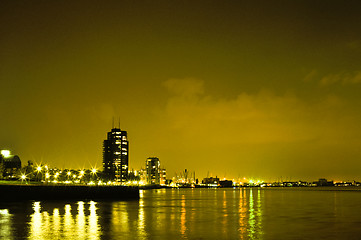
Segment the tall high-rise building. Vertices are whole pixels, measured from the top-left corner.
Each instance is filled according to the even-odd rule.
[[[160,183],[160,163],[159,158],[155,157],[149,157],[146,161],[146,172],[147,184],[155,184],[159,185]]]
[[[129,143],[127,139],[127,132],[123,131],[119,128],[114,128],[109,132],[107,134],[107,138],[103,144],[103,170],[105,177],[109,180],[114,180],[118,182],[124,182],[127,180],[128,174],[129,147]]]

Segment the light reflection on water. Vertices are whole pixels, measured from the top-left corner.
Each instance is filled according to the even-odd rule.
[[[186,224],[186,202],[185,197],[186,196],[182,195],[181,206],[181,215],[180,219],[181,231],[181,235],[185,235],[187,229]]]
[[[144,205],[144,199],[143,190],[140,190],[139,208],[138,213],[138,231],[139,239],[145,239],[146,237],[145,226],[145,222]]]
[[[98,217],[96,211],[96,203],[92,201],[86,203],[81,201],[70,204],[58,203],[58,202],[49,204],[44,202],[46,209],[42,208],[41,202],[33,202],[32,205],[33,213],[29,216],[29,220],[28,224],[29,228],[28,239],[99,239],[100,234],[98,221]],[[60,212],[58,205],[64,211]],[[72,212],[72,209],[76,209],[76,212]],[[84,213],[88,210],[87,214]]]
[[[11,239],[11,233],[12,235],[11,229],[12,225],[11,227],[12,214],[9,213],[8,209],[0,209],[0,239]]]
[[[150,190],[141,191],[139,201],[113,201],[43,202],[14,203],[0,204],[0,239],[92,239],[204,239],[311,239],[357,239],[361,232],[360,226],[361,222],[361,192],[281,190],[266,190],[258,188],[242,189],[172,189]]]

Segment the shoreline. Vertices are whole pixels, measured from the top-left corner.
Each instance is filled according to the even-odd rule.
[[[98,186],[76,185],[57,185],[35,184],[0,184],[0,190],[1,196],[0,201],[6,201],[47,200],[96,200],[103,199],[126,200],[139,199],[139,187],[121,186]]]

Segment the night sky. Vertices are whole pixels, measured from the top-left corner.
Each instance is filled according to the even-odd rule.
[[[115,117],[116,127],[120,117],[120,128],[128,132],[130,151],[129,168],[140,169],[148,156],[158,156],[169,177],[185,169],[196,172],[196,177],[216,176],[230,178],[246,177],[268,180],[315,180],[322,177],[334,180],[361,180],[361,1],[355,1],[145,1],[28,1],[0,0],[0,149],[7,149],[20,156],[24,165],[29,160],[61,168],[86,168],[102,166],[102,143]]]

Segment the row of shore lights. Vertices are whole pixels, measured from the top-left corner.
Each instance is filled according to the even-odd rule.
[[[35,169],[39,172],[40,172],[42,171],[42,167],[40,166],[39,166]],[[94,168],[90,171],[94,174],[97,172],[97,169]],[[84,170],[81,170],[80,173],[82,175],[84,175],[85,171],[84,173]],[[48,170],[48,166],[46,165],[43,167],[47,170]],[[67,175],[71,175],[71,172],[69,171],[68,170]]]
[[[40,166],[39,165],[36,169],[36,170],[38,173],[42,171],[44,169]],[[80,173],[79,178],[82,178],[85,173],[84,170],[81,170]],[[21,180],[26,180],[27,176],[24,174],[21,175]],[[97,169],[93,168],[91,171],[92,174],[96,174],[97,173]],[[47,172],[46,171],[45,178],[50,178],[50,174]],[[56,177],[54,178],[57,178],[59,174],[59,172],[56,172],[54,176]],[[68,171],[67,174],[69,176],[71,175],[71,171]],[[48,166],[46,165],[43,167],[47,170],[48,170]],[[74,179],[76,176],[77,175],[73,175]]]
[[[8,150],[1,150],[1,152],[0,152],[3,157],[8,158],[10,155],[11,157],[11,152]],[[38,173],[42,171],[44,169],[40,166],[39,165],[36,169]],[[85,174],[84,170],[82,170],[81,169],[79,178],[80,178]],[[24,174],[21,175],[21,180],[26,180],[27,176]],[[97,169],[94,168],[91,170],[92,174],[96,174],[97,173]],[[45,178],[49,178],[51,174],[47,173],[45,174]],[[68,177],[69,175],[70,177],[71,173],[69,170],[67,173]],[[59,172],[58,171],[55,175],[56,179],[59,174]],[[46,165],[43,167],[47,170],[48,170],[48,166]],[[73,175],[74,179],[76,176],[77,175]]]

